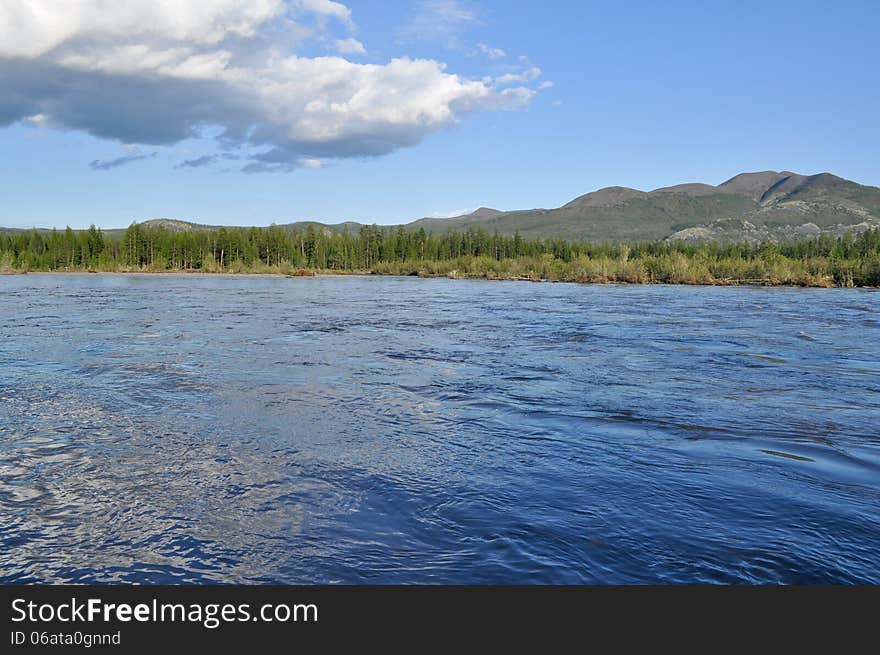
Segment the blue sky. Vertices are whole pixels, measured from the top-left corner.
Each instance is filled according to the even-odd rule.
[[[614,184],[647,189],[689,181],[719,183],[739,172],[771,169],[813,173],[827,171],[867,184],[880,185],[880,39],[880,2],[506,2],[485,0],[371,1],[284,0],[193,0],[186,16],[166,16],[168,29],[147,31],[139,25],[154,24],[149,0],[131,0],[121,14],[61,16],[49,26],[28,9],[50,0],[9,0],[0,12],[0,226],[122,227],[135,220],[168,217],[213,224],[258,225],[303,220],[397,223],[429,215],[449,215],[487,206],[505,209],[558,206],[587,191]]]

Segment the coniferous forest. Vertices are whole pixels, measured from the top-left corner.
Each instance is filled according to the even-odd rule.
[[[134,223],[122,233],[106,234],[92,226],[87,230],[22,231],[0,235],[0,273],[40,271],[259,273],[304,275],[314,273],[357,273],[562,281],[592,283],[617,282],[699,284],[783,284],[807,286],[880,286],[880,229],[839,237],[828,235],[788,243],[738,244],[666,242],[598,244],[557,239],[530,240],[473,230],[439,235],[397,227],[364,226],[357,232],[339,232],[313,225],[297,230],[274,226],[266,228],[225,228],[179,231]]]

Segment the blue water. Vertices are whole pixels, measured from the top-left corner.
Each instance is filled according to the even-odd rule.
[[[568,285],[384,278],[316,278],[33,275],[0,278],[0,582],[279,583],[880,583],[880,293],[867,290]]]

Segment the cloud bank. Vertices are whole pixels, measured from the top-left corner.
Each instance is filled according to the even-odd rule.
[[[354,63],[340,56],[307,57],[296,54],[297,46],[315,30],[343,30],[334,43],[342,54],[363,54],[364,46],[349,35],[355,26],[350,8],[332,0],[127,0],[124,4],[90,0],[62,3],[52,0],[2,0],[0,10],[0,127],[21,121],[58,128],[83,130],[97,137],[135,144],[169,145],[219,127],[221,146],[242,151],[247,172],[316,168],[326,159],[383,155],[420,142],[426,135],[455,123],[471,112],[512,109],[527,105],[535,93],[529,75],[507,80],[471,80],[447,71],[443,63],[428,59],[396,58],[382,64]],[[208,165],[211,161],[186,162],[185,167]],[[314,25],[300,22],[305,16],[314,19]]]

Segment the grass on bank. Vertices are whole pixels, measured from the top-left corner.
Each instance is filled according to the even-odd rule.
[[[51,269],[60,272],[248,274],[253,275],[286,275],[292,277],[307,277],[317,275],[381,275],[437,277],[456,279],[517,280],[599,284],[612,283],[647,284],[718,285],[783,285],[830,288],[880,285],[880,264],[867,265],[857,262],[834,262],[824,258],[753,260],[690,258],[680,253],[634,259],[591,258],[582,256],[570,262],[548,255],[497,260],[489,257],[466,256],[444,261],[380,262],[369,269],[322,269],[299,267],[286,262],[270,265],[259,263],[247,265],[239,261],[222,268],[215,264],[197,268],[139,267],[114,265]],[[0,274],[16,274],[40,271],[27,267],[14,266],[9,257],[5,256],[0,261]]]
[[[377,274],[402,275],[419,275],[427,277],[476,278],[495,280],[519,280],[594,283],[717,285],[746,284],[787,285],[811,287],[838,287],[873,286],[880,283],[880,264],[866,266],[856,262],[832,262],[822,258],[795,260],[780,258],[769,260],[753,260],[690,258],[680,253],[668,255],[629,259],[596,258],[580,257],[568,263],[550,255],[500,260],[484,257],[466,257],[440,262],[380,263],[372,271]]]

